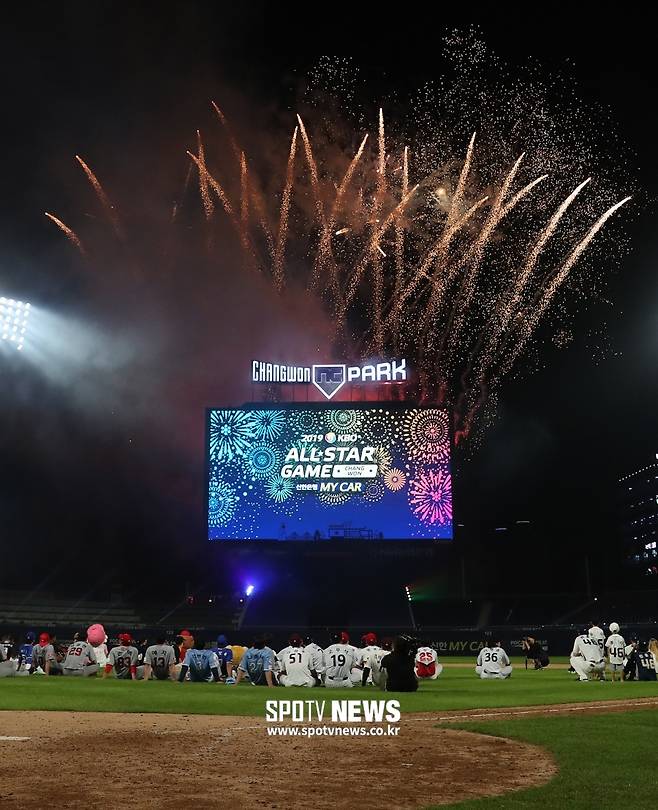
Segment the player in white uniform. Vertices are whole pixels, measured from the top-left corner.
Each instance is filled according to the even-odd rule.
[[[605,645],[606,637],[604,631],[598,625],[596,622],[591,622],[588,632],[589,637],[593,639],[598,643],[603,657],[605,656]]]
[[[357,662],[356,658],[358,651],[351,645],[343,642],[346,633],[335,633],[331,639],[335,642],[323,651],[324,685],[328,688],[351,688],[353,684],[351,674]]]
[[[309,653],[310,659],[310,669],[315,670],[319,677],[322,673],[324,667],[323,650],[319,645],[315,643],[312,636],[305,636],[304,649]]]
[[[9,677],[14,677],[16,674],[19,662],[8,657],[5,646],[0,643],[0,678]]]
[[[415,669],[416,677],[420,679],[435,679],[441,674],[443,667],[438,661],[437,651],[434,648],[426,646],[422,646],[417,649],[415,660]]]
[[[619,632],[620,628],[618,623],[612,622],[609,627],[611,634],[605,643],[608,657],[609,667],[613,683],[616,679],[616,674],[619,673],[619,679],[623,681],[624,663],[626,656],[626,642]]]
[[[482,679],[505,679],[510,677],[512,673],[512,665],[506,652],[501,646],[500,640],[492,643],[485,642],[485,646],[481,649],[478,656],[475,670],[477,675]]]
[[[277,657],[279,662],[280,671],[279,680],[284,687],[297,686],[314,687],[317,682],[317,672],[311,667],[312,661],[311,652],[304,648],[302,636],[294,633],[289,640],[289,646],[280,651]]]
[[[361,678],[360,683],[362,686],[371,685],[378,685],[381,671],[381,661],[385,652],[377,643],[377,637],[375,633],[369,632],[362,637],[362,641],[363,647],[358,650],[358,661],[361,668]]]
[[[571,665],[579,676],[579,681],[584,682],[589,680],[589,674],[596,673],[601,679],[605,679],[605,659],[597,640],[589,637],[589,631],[584,631],[576,637],[570,659]]]
[[[96,646],[94,646],[94,651],[97,663],[100,671],[104,670],[106,665],[108,661],[109,654],[107,644],[107,635],[106,635],[103,642]]]
[[[345,631],[341,631],[340,636],[340,643],[348,647],[353,652],[354,662],[350,675],[353,685],[360,685],[362,681],[362,676],[363,672],[361,660],[361,650],[350,643],[350,635]]]

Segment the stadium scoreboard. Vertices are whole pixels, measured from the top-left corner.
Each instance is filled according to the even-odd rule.
[[[209,540],[374,540],[453,539],[452,508],[451,441],[449,414],[445,409],[378,403],[345,406],[306,403],[271,406],[259,405],[207,410],[207,522]]]

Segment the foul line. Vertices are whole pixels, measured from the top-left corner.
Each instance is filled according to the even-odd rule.
[[[553,706],[547,705],[523,709],[514,708],[492,712],[472,713],[460,715],[450,715],[437,717],[435,720],[444,722],[448,721],[482,719],[492,719],[499,717],[519,716],[533,714],[559,714],[571,712],[597,711],[604,711],[609,708],[616,708],[621,707],[629,709],[646,706],[658,706],[658,699],[649,699],[642,701],[609,701],[594,703],[589,703],[566,706]]]

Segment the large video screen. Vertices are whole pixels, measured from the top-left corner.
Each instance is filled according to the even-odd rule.
[[[444,409],[371,405],[361,407],[315,406],[309,404],[271,407],[247,406],[237,409],[211,409],[207,413],[208,535],[210,540],[268,540],[291,541],[452,539],[452,483],[450,465],[450,430],[448,412]]]

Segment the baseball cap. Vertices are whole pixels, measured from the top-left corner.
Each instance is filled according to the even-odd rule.
[[[218,646],[225,646],[228,644],[228,640],[226,636],[222,634],[220,634],[217,638],[217,642]],[[183,632],[182,630],[181,635],[183,635],[184,631]]]
[[[373,632],[367,632],[362,638],[363,642],[367,645],[373,645],[377,643],[377,635]]]
[[[345,631],[341,631],[340,636],[341,643],[345,644],[349,644],[350,640],[349,634]]]
[[[180,631],[178,635],[182,637],[188,637],[188,638],[192,637],[192,633],[188,630],[184,629]]]
[[[34,641],[36,636],[35,632],[30,630],[26,633],[25,637],[28,642],[32,642]]]
[[[47,645],[50,641],[50,637],[48,633],[44,632],[42,632],[39,636],[39,643],[42,645]]]
[[[300,634],[294,633],[290,636],[289,641],[291,646],[303,646],[303,640]]]
[[[132,637],[130,633],[125,632],[123,633],[118,634],[118,639],[120,643],[124,645],[128,645],[132,641]]]

